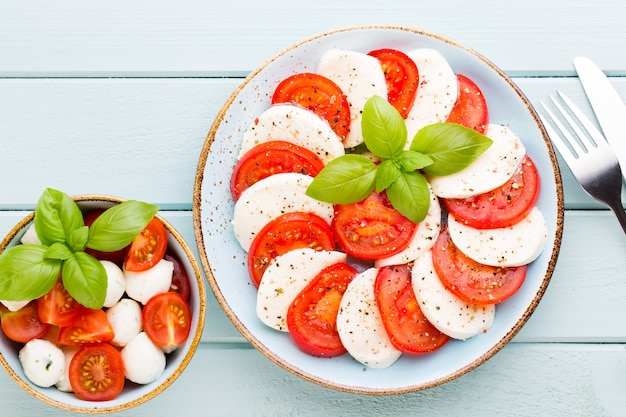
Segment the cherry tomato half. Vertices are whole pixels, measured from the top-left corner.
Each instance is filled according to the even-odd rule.
[[[67,291],[63,285],[60,278],[50,291],[36,301],[39,320],[43,322],[62,327],[67,326],[75,322],[81,313],[83,308]]]
[[[85,252],[100,260],[107,260],[112,262],[116,264],[121,268],[122,266],[130,245],[126,247],[117,251],[111,252],[98,251],[90,248],[84,248]],[[85,226],[89,226],[106,210],[101,209],[95,210],[85,214],[84,219]]]
[[[169,346],[174,347],[183,344],[190,333],[192,316],[189,305],[185,299],[179,294],[174,292],[164,292],[156,295],[149,299],[143,310],[143,316],[144,330],[153,343],[161,347]]]
[[[327,222],[316,214],[308,212],[291,212],[280,216],[266,224],[257,235],[251,244],[248,254],[248,270],[254,285],[258,287],[264,272],[272,259],[291,250],[307,247],[318,250],[335,250],[335,244],[332,232]]]
[[[290,103],[299,105],[312,111],[328,122],[335,133],[343,141],[349,133],[350,121],[350,107],[346,96],[339,86],[329,79],[316,73],[299,73],[288,77],[278,84],[272,98],[272,104],[281,103]]]
[[[24,343],[36,338],[41,338],[47,333],[50,328],[50,324],[41,322],[38,317],[36,302],[32,301],[17,311],[10,311],[4,305],[0,304],[0,321],[1,327],[5,335],[10,339],[17,342]]]
[[[87,345],[80,348],[73,357],[69,365],[68,371],[70,384],[77,397],[83,400],[90,401],[107,401],[115,399],[122,391],[125,383],[124,372],[124,366],[122,357],[118,350],[109,344],[103,343],[99,344]]]
[[[465,199],[441,199],[444,205],[450,214],[463,223],[471,227],[479,229],[487,229],[508,227],[517,223],[529,214],[537,200],[540,188],[540,178],[536,166],[529,157],[525,156],[518,170],[507,183],[489,192]]]
[[[63,345],[76,346],[80,346],[86,344],[110,342],[114,336],[114,332],[112,327],[108,321],[106,314],[103,310],[95,310],[84,308],[76,321],[68,326],[60,328],[58,338],[58,342]]]
[[[524,282],[526,274],[526,265],[518,267],[505,268],[483,265],[471,259],[462,253],[454,244],[446,227],[444,226],[432,250],[434,268],[444,286],[451,292],[460,298],[470,303],[481,304],[493,304],[501,302],[514,295]]]
[[[456,102],[447,120],[447,122],[460,124],[484,134],[486,130],[488,122],[488,110],[486,100],[480,88],[469,78],[461,74],[457,74],[457,78],[459,86],[459,94]]]
[[[365,260],[373,260],[383,258],[398,253],[407,247],[413,235],[417,225],[409,220],[397,211],[390,203],[385,193],[373,193],[361,202],[335,206],[335,214],[331,224],[332,231],[338,244],[348,255]]]
[[[176,292],[180,294],[185,300],[188,300],[190,295],[191,290],[191,286],[189,277],[183,265],[175,255],[166,254],[163,258],[173,263],[173,271],[172,282],[170,287],[170,291]]]
[[[277,140],[262,143],[249,150],[236,164],[231,177],[230,189],[234,199],[237,200],[243,191],[250,186],[260,180],[274,174],[289,172],[301,173],[314,177],[323,169],[324,163],[315,153],[305,148],[289,142]]]
[[[346,263],[338,263],[325,268],[312,281],[294,300],[288,309],[287,324],[289,332],[296,345],[304,352],[317,357],[334,357],[343,354],[346,350],[342,343],[337,330],[336,321],[340,303],[348,285],[357,273],[356,269]]]
[[[375,295],[384,326],[393,345],[402,352],[410,354],[420,354],[434,351],[446,344],[450,337],[436,329],[426,318],[421,310],[413,292],[411,280],[411,269],[406,265],[381,267],[375,280]]]
[[[414,61],[403,52],[393,49],[380,49],[369,52],[368,55],[372,56],[378,59],[381,64],[382,69],[385,76],[388,92],[388,101],[396,108],[403,118],[406,118],[412,107],[417,93],[419,82],[419,71]]]
[[[129,271],[138,272],[147,270],[158,263],[163,257],[167,248],[167,232],[164,225],[159,219],[155,217],[148,224],[137,236],[131,243],[125,262],[125,269]]]

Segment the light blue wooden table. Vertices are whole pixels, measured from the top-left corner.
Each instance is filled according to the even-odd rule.
[[[71,194],[107,194],[159,203],[165,215],[195,247],[191,209],[194,176],[201,146],[216,114],[243,77],[275,53],[301,39],[329,29],[360,24],[384,23],[416,27],[439,33],[477,50],[503,69],[535,104],[559,87],[589,112],[589,108],[570,62],[575,55],[588,55],[610,74],[622,97],[626,98],[626,3],[620,0],[573,1],[529,0],[522,2],[413,1],[318,0],[297,6],[292,1],[122,1],[90,2],[80,1],[0,0],[0,236],[31,210],[44,187],[54,187]],[[483,416],[626,416],[626,238],[610,213],[585,195],[563,165],[566,210],[562,249],[552,281],[536,312],[512,342],[478,369],[440,387],[403,395],[378,397],[337,392],[300,379],[282,369],[253,349],[231,324],[209,290],[207,320],[201,345],[189,367],[170,389],[148,403],[119,414],[126,416],[362,416],[366,415]],[[0,375],[0,416],[60,416],[69,414],[30,397],[3,371]]]

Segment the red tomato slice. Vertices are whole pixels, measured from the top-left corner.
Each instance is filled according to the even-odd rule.
[[[81,313],[83,307],[69,294],[63,285],[60,278],[55,285],[48,293],[36,300],[39,321],[61,327],[70,325],[75,322]]]
[[[327,222],[316,214],[308,212],[291,212],[283,215],[271,221],[262,228],[253,241],[248,252],[248,269],[253,283],[258,287],[263,274],[272,259],[291,250],[307,247],[318,250],[335,250],[335,244],[332,232]]]
[[[350,107],[346,96],[339,86],[331,80],[321,75],[314,73],[297,73],[283,80],[277,87],[272,98],[272,104],[281,103],[290,103],[299,105],[312,111],[328,122],[335,133],[343,141],[349,133],[350,120]]]
[[[5,335],[10,339],[17,342],[24,343],[36,338],[41,338],[47,333],[50,328],[49,324],[41,322],[38,317],[36,302],[33,301],[28,304],[17,311],[10,311],[4,305],[0,304],[0,321],[1,327]]]
[[[397,211],[390,203],[385,193],[378,193],[374,192],[363,201],[355,203],[335,206],[335,213],[331,225],[333,233],[338,244],[344,252],[354,257],[365,260],[374,260],[393,255],[403,250],[409,244],[417,225],[409,220]]]
[[[180,294],[185,300],[188,300],[190,295],[191,290],[191,286],[189,277],[182,263],[178,259],[178,258],[170,254],[166,254],[163,258],[173,263],[173,271],[172,282],[170,287],[170,291],[176,292]]]
[[[192,316],[189,305],[186,301],[180,294],[173,292],[165,292],[156,295],[149,299],[144,307],[143,314],[144,330],[153,343],[159,346],[178,346],[185,342],[190,333]]]
[[[129,245],[128,247],[113,252],[109,252],[99,251],[89,248],[84,248],[85,252],[100,260],[107,260],[112,262],[122,267],[125,258],[128,251]],[[86,226],[90,226],[94,222],[96,218],[102,214],[105,211],[103,210],[95,210],[88,213],[84,216],[84,222]]]
[[[304,352],[317,357],[333,357],[338,356],[346,352],[338,333],[336,323],[337,314],[342,297],[348,285],[357,273],[356,269],[349,265],[342,263],[329,266],[322,270],[306,288],[297,296],[288,309],[287,324],[289,332],[296,345]]]
[[[59,332],[58,341],[62,345],[79,346],[86,344],[99,343],[103,343],[108,342],[113,339],[114,335],[113,329],[108,321],[106,314],[103,310],[95,310],[83,308],[82,313],[74,323],[68,326],[61,328]]]
[[[416,96],[419,83],[419,74],[418,69],[414,61],[403,52],[393,49],[380,49],[369,52],[368,55],[372,56],[378,59],[381,64],[382,69],[385,76],[388,92],[388,101],[396,108],[403,118],[406,118],[413,105]]]
[[[459,86],[459,94],[456,102],[447,120],[447,122],[460,124],[484,134],[488,123],[488,110],[486,100],[479,87],[469,78],[461,74],[457,74]]]
[[[507,183],[496,189],[480,195],[465,199],[442,199],[444,206],[456,219],[473,228],[484,229],[500,228],[512,226],[527,216],[534,206],[538,198],[540,187],[540,179],[538,171],[532,160],[527,155],[523,160],[518,170]]]
[[[411,269],[406,265],[381,267],[375,280],[375,296],[381,315],[383,323],[392,343],[396,348],[404,353],[413,354],[420,354],[434,351],[446,344],[450,337],[436,329],[426,318],[421,310],[413,292],[411,280]]]
[[[507,268],[489,266],[478,263],[465,255],[455,246],[450,237],[447,227],[444,226],[433,248],[432,253],[435,270],[443,284],[447,289],[460,298],[470,303],[483,304],[494,304],[504,301],[516,293],[523,283],[526,275],[526,266]]]
[[[122,391],[125,384],[123,359],[119,351],[109,344],[104,343],[84,346],[77,351],[70,362],[68,372],[70,385],[78,398],[88,401],[107,401],[115,399]]]
[[[243,191],[250,186],[260,180],[274,174],[289,172],[301,173],[314,177],[323,169],[324,163],[315,153],[305,148],[289,142],[276,140],[262,143],[256,146],[243,155],[234,168],[231,178],[230,189],[234,199],[237,200]]]
[[[129,271],[138,272],[147,270],[158,263],[163,257],[167,248],[167,232],[164,225],[159,219],[155,217],[148,224],[131,243],[125,262],[125,269]]]

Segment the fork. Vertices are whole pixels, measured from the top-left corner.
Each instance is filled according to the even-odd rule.
[[[618,160],[603,135],[572,101],[563,92],[556,90],[561,102],[554,95],[550,95],[551,101],[569,127],[569,130],[544,102],[540,102],[552,123],[552,126],[541,114],[540,117],[551,140],[567,164],[570,170],[581,186],[590,196],[604,203],[613,211],[625,233],[626,233],[626,215],[621,200],[622,176]]]

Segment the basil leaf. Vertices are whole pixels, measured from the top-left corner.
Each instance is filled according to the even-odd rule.
[[[401,153],[397,161],[403,171],[407,172],[422,169],[432,164],[433,160],[428,156],[415,151],[408,150]]]
[[[66,241],[67,244],[73,252],[82,251],[85,247],[88,240],[88,230],[89,230],[87,226],[84,226],[71,232]]]
[[[397,110],[385,99],[379,96],[373,96],[368,99],[364,106],[361,123],[364,142],[372,153],[381,158],[388,159],[392,159],[398,156],[404,149],[406,145],[408,136],[405,122]]]
[[[49,259],[64,260],[70,258],[73,254],[72,250],[64,243],[57,242],[48,247],[44,255],[44,259]]]
[[[353,154],[346,154],[332,160],[320,171],[306,190],[306,195],[318,200],[334,204],[348,204],[360,201],[366,197],[373,191],[375,182],[376,170],[376,164],[364,156]]]
[[[46,294],[54,285],[58,279],[61,272],[62,260],[46,259],[45,254],[48,248],[40,245],[19,245],[8,248],[0,257],[0,299],[12,301],[18,301],[33,300]]]
[[[98,309],[102,308],[106,296],[107,282],[107,275],[104,266],[96,259],[90,255],[84,252],[77,252],[63,262],[62,273],[62,277],[63,285],[71,296],[78,302],[84,306],[93,309]]]
[[[36,206],[34,219],[35,229],[41,241],[44,245],[48,246],[56,242],[65,242],[69,234],[80,227],[84,226],[83,216],[77,204],[73,201],[71,197],[64,193],[55,189],[47,188],[40,197]]]
[[[393,183],[386,190],[387,195],[393,207],[410,220],[416,223],[420,223],[427,215],[430,203],[430,190],[424,176],[417,171],[405,172]]]
[[[384,190],[388,187],[399,178],[402,173],[398,167],[390,160],[384,160],[378,167],[376,173],[375,190],[379,193]]]
[[[86,247],[100,251],[111,252],[122,249],[132,242],[137,235],[142,231],[157,213],[159,208],[154,205],[134,200],[128,200],[107,209],[97,218],[89,228],[88,239]]]
[[[449,175],[459,171],[466,167],[480,156],[492,143],[491,139],[469,128],[453,123],[437,123],[421,128],[412,140],[410,150],[419,152],[428,156],[433,160],[432,164],[423,168],[424,172],[430,175],[437,176]]]

